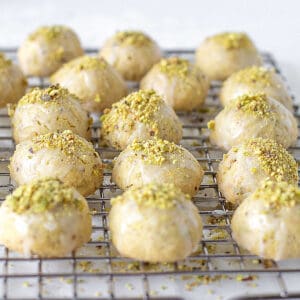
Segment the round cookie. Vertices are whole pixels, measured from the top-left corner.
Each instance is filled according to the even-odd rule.
[[[266,179],[268,178],[275,181],[285,181],[291,184],[297,185],[298,181],[298,167],[297,163],[294,159],[281,145],[270,139],[254,138],[232,148],[228,153],[223,156],[223,159],[219,165],[217,176],[218,185],[219,189],[228,201],[234,204],[239,204],[246,198],[255,191],[258,186]]]
[[[157,44],[148,36],[142,32],[136,31],[122,31],[117,33],[106,41],[99,53],[100,56],[104,58],[110,64],[120,73],[125,80],[135,81],[139,81],[162,56],[161,51]]]
[[[9,103],[14,103],[18,101],[25,93],[27,86],[27,81],[25,77],[19,67],[10,60],[11,59],[6,58],[4,54],[0,52],[0,108],[5,106]]]
[[[207,76],[211,80],[224,80],[232,74],[237,71],[253,65],[262,65],[262,60],[255,46],[247,34],[234,32],[225,32],[206,38],[198,48],[196,52],[196,64]]]
[[[56,179],[46,178],[18,187],[12,194],[7,196],[0,208],[0,242],[10,249],[26,255],[30,255],[35,254],[42,257],[61,257],[69,254],[90,240],[92,229],[91,217],[87,202],[75,189],[64,184],[60,181]]]
[[[281,144],[286,148],[296,143],[298,131],[297,126],[297,121],[290,111],[280,103],[273,99],[268,97],[264,94],[245,94],[245,95],[238,97],[235,101],[231,102],[216,116],[215,120],[209,122],[208,127],[210,130],[210,142],[226,150],[230,150],[231,147],[238,145],[251,138],[255,138],[259,137],[272,139]]]
[[[87,112],[82,108],[81,101],[75,95],[71,94],[68,90],[63,88],[58,85],[55,85],[45,89],[35,88],[31,90],[23,97],[19,101],[16,106],[10,106],[9,113],[12,124],[13,136],[16,143],[31,139],[37,135],[66,130],[71,130],[75,133],[89,140],[91,137],[91,131],[90,127],[92,121],[89,117]]]
[[[43,26],[38,28],[37,30],[30,34],[20,47],[18,51],[18,57],[20,64],[20,66],[25,75],[30,76],[40,76],[42,77],[50,75],[58,69],[65,63],[79,56],[83,55],[83,50],[81,47],[80,41],[74,31],[65,26],[56,25],[54,26]]]
[[[99,188],[102,183],[103,177],[103,167],[101,159],[96,151],[94,150],[93,145],[81,137],[68,130],[58,133],[50,133],[38,136],[29,141],[25,141],[17,145],[14,153],[11,159],[9,168],[12,179],[16,181],[19,185],[31,182],[36,179],[47,177],[53,177],[58,178],[68,185],[72,186],[83,195],[87,196],[93,193]]]
[[[280,102],[291,111],[293,111],[293,103],[291,98],[281,78],[276,74],[274,69],[269,69],[264,67],[258,66],[252,66],[237,72],[231,75],[223,84],[220,93],[220,99],[223,106],[227,105],[231,101],[244,94],[254,93],[264,93],[268,96]]]
[[[114,162],[114,167],[112,171],[112,180],[122,189],[126,189],[130,187],[139,187],[152,182],[163,183],[172,183],[184,193],[193,196],[198,192],[199,186],[203,178],[204,172],[199,163],[191,153],[182,147],[168,141],[155,138],[154,140],[139,141],[135,141],[124,150],[119,155]]]
[[[112,234],[112,242],[121,255],[140,260],[150,262],[172,262],[184,259],[194,251],[196,250],[202,236],[202,221],[197,209],[188,196],[182,193],[180,189],[171,184],[160,185],[151,183],[139,188],[132,188],[128,190],[122,195],[115,198],[111,199],[112,207],[109,214],[109,227]]]
[[[182,137],[182,125],[179,119],[171,107],[166,104],[161,97],[152,90],[139,90],[141,91],[131,93],[129,95],[113,105],[111,109],[105,110],[101,118],[102,123],[101,136],[104,142],[108,145],[120,150],[124,149],[135,140],[146,140],[156,137],[178,143]]]
[[[127,88],[124,81],[115,69],[108,64],[103,58],[92,57],[88,56],[82,56],[77,58],[62,66],[57,72],[52,75],[50,79],[52,83],[58,83],[83,100],[83,107],[90,112],[100,112],[107,108],[111,107],[114,102],[118,101],[127,94]]]
[[[297,186],[288,184],[287,182],[279,182],[265,181],[261,186],[238,207],[233,216],[231,223],[233,237],[240,246],[246,249],[251,253],[262,257],[268,259],[280,260],[300,257],[300,190]]]
[[[162,96],[166,103],[171,106],[174,110],[183,111],[190,111],[199,108],[204,103],[209,87],[209,83],[205,75],[201,72],[199,68],[192,64],[188,60],[178,57],[172,57],[162,60],[151,68],[151,69],[141,81],[141,89],[152,89]]]

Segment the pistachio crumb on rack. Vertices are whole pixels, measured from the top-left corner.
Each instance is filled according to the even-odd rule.
[[[166,161],[166,160],[170,160],[174,165],[177,161],[177,156],[183,153],[183,148],[175,144],[175,143],[164,140],[157,138],[155,138],[150,140],[140,141],[135,140],[129,147],[131,150],[142,153],[142,159],[146,164],[160,165]]]
[[[247,35],[244,33],[225,32],[225,33],[218,34],[208,38],[215,41],[221,45],[226,49],[228,50],[237,49],[244,47],[248,47],[252,44],[251,43]]]
[[[24,281],[22,284],[23,287],[27,288],[32,287],[32,283],[31,285],[28,281]]]
[[[236,281],[252,281],[258,279],[258,276],[256,275],[250,275],[238,274],[237,276],[236,274],[236,278],[235,276]]]
[[[296,185],[292,185],[284,181],[279,182],[275,182],[270,180],[266,180],[252,195],[252,198],[256,200],[263,201],[272,211],[277,212],[284,208],[291,208],[296,206],[300,204],[300,189]]]
[[[29,184],[18,187],[12,194],[7,196],[6,201],[7,205],[16,213],[19,214],[27,212],[38,213],[46,211],[51,210],[57,207],[74,208],[82,209],[83,205],[81,201],[74,196],[74,190],[70,187],[64,184],[60,181],[56,179],[50,178],[38,180]]]
[[[215,129],[215,120],[210,120],[207,124],[208,129],[213,130]]]
[[[229,277],[228,275],[224,274],[220,275],[192,275],[194,276],[189,275],[185,276],[184,274],[181,278],[183,280],[188,280],[189,282],[185,284],[185,288],[187,291],[191,291],[195,288],[201,285],[207,285],[214,282],[219,281],[223,279],[228,279]]]
[[[244,112],[247,113],[251,114],[257,117],[275,118],[275,113],[271,111],[271,106],[268,101],[268,97],[263,93],[258,93],[256,94],[245,94],[241,96],[239,96],[236,100],[229,103],[230,104],[225,107],[225,109],[229,110],[233,108],[235,108]]]
[[[153,129],[155,135],[158,129],[157,128],[158,124],[153,119],[154,113],[158,111],[159,107],[163,102],[162,98],[153,90],[140,90],[140,91],[132,93],[118,102],[113,104],[111,109],[106,109],[101,117],[102,125],[102,130],[107,133],[111,132],[119,121],[120,118],[124,120],[128,117],[129,113],[133,115],[135,120],[148,125]]]
[[[149,44],[152,42],[150,38],[142,32],[138,31],[120,31],[122,32],[117,32],[114,37],[115,37],[116,40],[123,45],[127,45],[144,46]]]
[[[134,286],[130,283],[126,283],[125,286],[128,290],[134,290]]]
[[[256,139],[250,139],[245,143],[244,148],[245,146],[244,155],[247,156],[253,156],[257,157],[263,170],[270,176],[275,179],[279,181],[284,180],[291,183],[297,182],[298,178],[298,168],[297,163],[292,156],[283,146],[277,143],[273,139],[254,138]],[[251,170],[254,172],[258,170],[255,168],[253,168],[257,170]]]
[[[0,70],[3,69],[7,68],[8,66],[12,65],[12,61],[10,59],[6,58],[6,56],[2,53],[0,51]]]
[[[182,194],[181,190],[172,184],[166,184],[162,185],[151,183],[142,187],[129,189],[122,195],[111,199],[111,204],[113,205],[117,203],[122,201],[127,198],[133,199],[138,205],[160,209],[167,209],[175,207],[177,201],[183,201],[190,200],[190,195],[185,195],[185,197],[179,197],[178,195]]]

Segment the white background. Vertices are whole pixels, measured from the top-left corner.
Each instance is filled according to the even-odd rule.
[[[299,83],[300,72],[300,0],[228,0],[224,1],[218,0],[179,0],[151,0],[147,1],[135,0],[118,1],[114,0],[107,1],[95,0],[55,0],[51,1],[33,0],[0,0],[0,46],[18,46],[30,31],[43,24],[66,24],[74,28],[80,36],[84,46],[94,46],[99,47],[107,37],[119,29],[143,29],[156,39],[162,47],[196,47],[205,36],[221,31],[228,30],[247,31],[260,49],[272,51],[278,60],[295,94],[300,98],[300,87]]]

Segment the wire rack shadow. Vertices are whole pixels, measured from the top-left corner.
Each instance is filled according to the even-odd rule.
[[[92,196],[87,199],[93,215],[93,234],[89,243],[68,257],[49,259],[41,259],[37,257],[24,257],[10,251],[6,247],[0,246],[0,291],[2,299],[89,299],[93,297],[99,299],[125,299],[122,295],[118,295],[117,278],[137,277],[141,282],[141,296],[125,298],[127,299],[181,299],[172,297],[159,298],[152,295],[149,279],[156,276],[190,275],[207,276],[219,275],[224,276],[235,274],[275,274],[279,292],[274,294],[263,293],[255,296],[261,299],[290,298],[300,298],[300,291],[289,291],[285,278],[285,274],[300,274],[300,261],[296,261],[293,265],[282,265],[272,261],[262,260],[240,249],[231,236],[230,221],[234,209],[227,205],[218,189],[216,178],[216,171],[223,154],[221,150],[209,144],[206,124],[221,109],[218,99],[220,82],[212,82],[205,105],[200,111],[189,113],[178,113],[183,123],[184,133],[182,144],[192,152],[205,170],[205,176],[197,196],[193,199],[198,208],[204,222],[204,238],[200,244],[198,251],[184,261],[171,264],[149,264],[120,257],[111,243],[107,217],[110,206],[110,198],[122,193],[111,181],[111,172],[112,160],[119,153],[113,149],[101,147],[99,139],[99,133],[100,123],[96,121],[93,125],[93,143],[95,148],[100,154],[106,166],[103,186]],[[11,136],[11,130],[9,118],[5,110],[0,115],[0,201],[4,200],[6,195],[14,189],[8,170],[9,158],[13,153],[15,146]],[[192,60],[194,50],[190,49],[172,49],[164,51],[166,56],[178,55]],[[275,68],[276,72],[281,73],[273,57],[268,53],[262,53],[265,65]],[[47,80],[40,78],[29,78],[30,86],[47,87]],[[300,158],[300,142],[294,147],[289,149],[298,162]],[[16,49],[0,49],[9,57],[16,61]],[[62,292],[55,288],[63,282],[68,284],[67,292]],[[295,116],[299,122],[298,105],[294,104]],[[87,54],[96,54],[96,49],[86,49]],[[82,287],[83,283],[88,283],[89,291],[85,291]],[[94,287],[103,286],[101,296]],[[254,296],[243,296],[235,299],[253,299]],[[22,287],[27,287],[26,292]]]

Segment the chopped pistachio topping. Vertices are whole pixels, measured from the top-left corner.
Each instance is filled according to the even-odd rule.
[[[234,101],[230,102],[225,108],[231,110],[229,109],[235,108],[244,112],[247,113],[251,114],[257,117],[265,117],[270,118],[274,117],[274,113],[271,109],[267,96],[263,93],[259,93],[255,94],[245,94],[239,97]]]
[[[71,96],[79,101],[81,101],[73,94],[72,94],[66,89],[62,87],[58,84],[49,87],[45,89],[41,89],[38,87],[36,87],[32,89],[19,100],[18,105],[32,104],[39,103],[39,104],[56,103],[59,101],[63,101],[70,96]]]
[[[92,152],[95,157],[99,157],[97,153],[94,149],[92,144],[88,142],[84,139],[75,134],[70,130],[66,130],[59,133],[49,133],[32,138],[33,145],[32,150],[34,152],[44,148],[51,149],[58,149],[62,152],[67,156],[72,158],[77,157],[83,154],[91,153]]]
[[[159,165],[170,159],[171,163],[177,163],[178,154],[179,155],[183,153],[183,148],[175,144],[175,143],[164,140],[157,138],[152,139],[144,141],[135,141],[128,147],[132,150],[137,152],[141,152],[142,156],[141,156],[143,161],[148,164]]]
[[[226,50],[236,49],[244,47],[248,47],[252,44],[248,36],[244,33],[225,32],[225,33],[218,34],[208,38],[209,39],[213,40],[222,45]]]
[[[171,58],[163,59],[158,63],[160,71],[166,74],[171,77],[176,76],[178,76],[184,78],[188,75],[190,64],[188,60],[182,58],[176,57],[169,57]]]
[[[71,61],[65,64],[63,68],[75,70],[74,71],[90,70],[94,69],[95,70],[100,70],[105,69],[108,65],[108,63],[102,58],[94,57],[85,55]]]
[[[4,54],[0,52],[0,69],[2,69],[6,68],[11,65],[12,65],[12,61],[10,59],[6,58],[6,56]]]
[[[142,32],[136,31],[124,31],[120,32],[117,32],[114,37],[115,37],[116,40],[123,45],[128,45],[143,46],[148,45],[153,42],[152,41],[149,37]]]
[[[268,69],[264,67],[256,66],[252,66],[237,72],[231,77],[239,83],[243,83],[252,85],[258,83],[264,86],[271,86],[272,84],[272,77],[274,74],[274,70],[272,69]]]
[[[56,26],[45,26],[39,27],[36,31],[29,35],[29,39],[31,40],[35,40],[37,38],[42,37],[49,41],[53,40],[60,36],[62,33],[67,31],[70,30],[68,27],[59,25],[54,25]]]
[[[126,199],[132,199],[139,205],[143,206],[156,208],[161,209],[167,209],[175,207],[177,201],[183,201],[190,200],[190,196],[184,194],[184,198],[179,195],[183,195],[180,189],[174,186],[174,184],[160,184],[150,183],[142,187],[136,188],[132,188],[128,190],[122,195],[111,199],[112,206],[116,203],[124,201]]]
[[[252,198],[260,201],[264,201],[268,206],[272,210],[276,212],[283,208],[290,208],[300,204],[300,189],[296,185],[292,185],[284,181],[276,182],[269,180],[267,180],[253,193]]]
[[[292,156],[287,151],[283,146],[277,143],[273,139],[254,138],[254,139],[247,140],[243,146],[244,150],[244,155],[249,156],[253,156],[257,158],[262,168],[270,177],[279,181],[283,180],[293,184],[297,182],[298,178],[298,167],[296,162]]]
[[[214,120],[210,120],[207,124],[208,129],[213,130],[215,129],[215,121]]]
[[[117,123],[118,125],[119,119],[126,120],[130,114],[132,115],[134,120],[148,125],[153,130],[154,136],[157,134],[158,126],[157,122],[153,119],[154,115],[159,109],[160,106],[163,102],[162,98],[152,90],[140,90],[140,91],[132,93],[118,102],[113,104],[111,109],[106,109],[101,117],[102,125],[102,132],[107,134],[113,131]]]
[[[10,208],[11,208],[14,213],[21,214],[27,212],[35,213],[39,213],[57,208],[58,207],[83,209],[83,204],[81,200],[74,197],[74,189],[62,183],[60,180],[51,178],[36,180],[29,184],[23,185],[17,188],[12,194],[7,196],[5,201]]]

